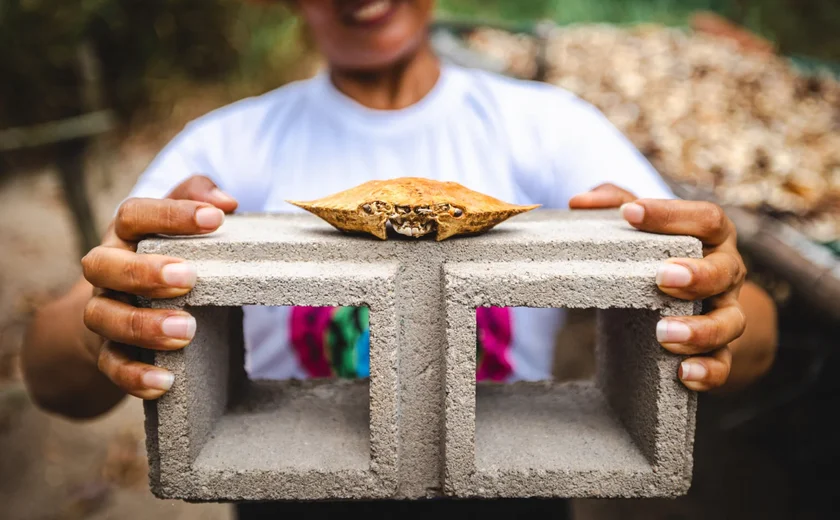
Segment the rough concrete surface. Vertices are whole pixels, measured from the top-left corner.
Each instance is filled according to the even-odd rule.
[[[155,363],[175,371],[177,383],[167,395],[147,406],[147,430],[153,488],[157,496],[197,501],[416,498],[445,495],[460,497],[550,497],[671,496],[684,493],[689,483],[696,397],[675,378],[680,357],[669,354],[655,342],[655,322],[662,315],[692,315],[697,306],[662,295],[654,283],[657,262],[673,257],[701,257],[701,244],[694,238],[648,234],[632,229],[613,211],[538,211],[511,219],[485,235],[438,241],[391,236],[388,240],[345,235],[311,215],[246,215],[230,217],[221,229],[208,237],[158,238],[140,243],[139,252],[180,256],[197,264],[199,279],[193,292],[179,299],[144,303],[158,307],[184,307],[197,315],[199,334],[185,351],[156,353]],[[371,378],[362,385],[328,381],[267,383],[247,380],[242,372],[242,344],[232,331],[240,326],[232,309],[244,305],[365,305],[371,309]],[[598,377],[588,384],[528,384],[497,388],[475,385],[475,308],[491,306],[599,308]]]

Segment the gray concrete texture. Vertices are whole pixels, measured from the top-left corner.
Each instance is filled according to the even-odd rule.
[[[694,238],[651,234],[634,230],[613,211],[537,211],[513,218],[484,235],[438,241],[391,236],[388,241],[343,234],[309,214],[230,216],[220,231],[205,237],[155,238],[141,242],[138,252],[182,257],[197,264],[199,279],[193,291],[182,298],[142,302],[155,308],[184,308],[196,315],[199,332],[184,351],[151,353],[149,360],[176,373],[175,384],[167,395],[146,405],[151,485],[156,496],[194,501],[410,499],[437,497],[663,497],[683,495],[690,485],[696,399],[676,378],[681,357],[668,353],[655,340],[655,325],[659,317],[696,314],[700,306],[666,296],[655,285],[655,272],[662,259],[703,256],[700,242]],[[368,306],[371,312],[371,377],[366,381],[250,381],[245,375],[240,306]],[[597,377],[585,382],[476,383],[476,307],[599,308]]]

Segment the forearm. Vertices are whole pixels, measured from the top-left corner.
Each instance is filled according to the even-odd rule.
[[[721,393],[736,391],[747,387],[768,372],[775,359],[778,340],[776,306],[768,294],[756,285],[748,282],[744,286],[741,291],[739,301],[746,316],[746,328],[742,336],[730,344],[730,349],[732,353],[732,366],[729,378],[725,386],[720,388]]]
[[[97,352],[102,340],[87,329],[84,324],[84,308],[91,295],[92,288],[86,281],[80,281],[66,296],[38,310],[27,331],[22,353],[22,361],[24,377],[32,397],[39,406],[48,411],[76,419],[92,418],[107,412],[119,403],[125,394],[100,372],[97,366]]]

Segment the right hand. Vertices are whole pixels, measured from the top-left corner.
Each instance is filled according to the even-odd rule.
[[[225,214],[233,212],[239,203],[218,189],[212,181],[202,176],[194,176],[175,188],[166,199],[128,199],[121,206],[101,245],[91,250],[82,260],[84,277],[94,287],[92,297],[85,307],[84,324],[99,340],[92,343],[99,370],[126,393],[145,400],[157,399],[171,387],[175,377],[170,372],[135,360],[131,354],[135,347],[167,351],[181,349],[190,343],[196,331],[196,320],[186,311],[137,308],[130,303],[134,295],[154,299],[167,299],[181,296],[192,290],[196,280],[196,273],[193,266],[181,259],[158,255],[136,254],[138,242],[152,235],[200,235],[213,232],[223,224]]]

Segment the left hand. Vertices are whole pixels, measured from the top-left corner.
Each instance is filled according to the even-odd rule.
[[[658,323],[656,332],[658,340],[664,348],[676,354],[690,356],[681,363],[679,376],[685,386],[694,391],[708,391],[722,387],[728,381],[733,357],[728,345],[743,335],[746,325],[746,318],[739,302],[739,295],[745,280],[746,268],[737,247],[735,226],[720,206],[707,202],[672,200],[639,199],[625,190],[609,184],[571,198],[570,209],[602,209],[620,207],[622,215],[631,225],[640,230],[655,233],[694,236],[703,243],[704,259],[667,259],[656,274],[657,285],[664,293],[685,300],[706,300],[710,311],[705,315],[665,318]]]

